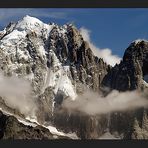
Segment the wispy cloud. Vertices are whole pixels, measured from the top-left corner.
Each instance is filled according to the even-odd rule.
[[[29,15],[35,17],[36,17],[42,21],[44,21],[43,22],[48,20],[50,23],[50,18],[51,20],[56,19],[57,21],[60,20],[61,20],[65,22],[74,22],[76,21],[76,17],[72,17],[79,13],[80,10],[79,9],[74,11],[69,9],[55,9],[37,8],[1,8],[0,11],[0,30],[1,30],[11,21],[17,21],[24,17],[25,15]],[[85,40],[89,42],[94,54],[101,58],[102,58],[109,64],[113,66],[114,65],[120,62],[120,57],[117,56],[112,54],[112,50],[108,49],[110,48],[102,49],[101,49],[98,47],[91,41],[90,36],[91,31],[83,27],[80,30]],[[44,22],[47,23],[49,22]],[[80,21],[79,19],[78,21]]]
[[[7,105],[12,108],[15,109],[19,110],[21,113],[27,116],[34,116],[37,108],[35,101],[31,94],[32,89],[31,86],[30,82],[24,79],[20,78],[19,78],[14,75],[10,77],[5,77],[2,71],[0,71],[0,95]]]
[[[95,55],[99,57],[99,58],[103,58],[106,63],[112,65],[113,67],[116,63],[120,63],[121,58],[119,56],[115,55],[112,54],[112,50],[108,48],[102,49],[101,49],[95,45],[94,44],[91,40],[90,37],[90,33],[92,32],[84,27],[82,27],[81,26],[80,31],[85,41],[89,42],[90,47]]]
[[[72,101],[69,99],[64,100],[63,105],[62,103],[63,108],[69,109],[67,110],[71,112],[73,111],[77,111],[85,113],[89,115],[105,114],[114,112],[123,111],[127,111],[137,109],[143,107],[147,108],[148,106],[148,101],[146,97],[147,93],[145,94],[144,95],[137,91],[117,92],[119,91],[114,90],[109,94],[105,97],[103,97],[100,95],[96,93],[89,90],[86,90],[85,92],[77,97],[75,101]]]

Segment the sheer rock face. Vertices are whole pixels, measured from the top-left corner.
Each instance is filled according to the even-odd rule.
[[[23,19],[16,23],[10,23],[4,30],[0,32],[0,67],[2,72],[6,77],[10,77],[13,75],[22,78],[31,83],[32,89],[32,95],[37,105],[37,109],[36,116],[39,123],[43,124],[46,122],[54,124],[56,127],[61,129],[66,132],[76,132],[80,138],[98,138],[108,126],[108,115],[90,116],[79,113],[70,113],[63,109],[61,109],[61,105],[65,99],[75,100],[79,94],[84,93],[87,89],[91,89],[93,91],[102,93],[102,91],[106,93],[106,86],[110,90],[116,89],[120,91],[135,90],[135,89],[144,90],[148,87],[148,42],[143,40],[139,40],[132,43],[130,45],[126,50],[123,59],[120,64],[114,66],[113,68],[105,63],[103,60],[95,56],[90,48],[89,43],[85,41],[77,28],[70,24],[59,26],[53,23],[46,24],[35,18],[26,15]],[[143,109],[140,109],[136,111],[131,111],[124,113],[112,113],[110,120],[110,131],[113,132],[117,131],[120,133],[124,133],[124,138],[133,138],[137,132],[134,127],[138,127],[138,130],[143,128],[142,121],[146,122],[146,116],[143,120]],[[3,107],[23,117],[18,111],[17,109],[14,110],[7,106],[2,97],[0,103]],[[41,134],[41,137],[37,137],[43,139],[45,135]],[[29,134],[28,132],[27,138],[31,138]],[[19,137],[25,138],[24,134]],[[34,139],[36,135],[31,135]],[[33,133],[37,130],[32,129]],[[16,124],[20,128],[21,125]],[[42,134],[42,130],[38,132]],[[13,137],[9,135],[5,137]],[[146,128],[146,123],[145,123],[145,130]]]
[[[55,139],[54,135],[49,132],[49,130],[41,126],[39,126],[33,127],[28,125],[28,126],[21,123],[13,116],[9,116],[5,115],[0,111],[0,139],[39,139],[37,140],[46,139]],[[69,138],[65,136],[66,137],[62,136],[56,136],[56,138],[61,139],[69,139]]]
[[[109,66],[101,59],[95,56],[90,48],[88,43],[84,41],[80,33],[74,26],[68,25],[64,28],[57,26],[51,31],[49,39],[49,48],[47,52],[50,56],[50,49],[54,50],[57,57],[64,67],[65,66],[69,66],[68,76],[71,80],[73,84],[76,84],[76,90],[77,88],[77,82],[79,85],[79,83],[83,84],[88,87],[93,89],[94,90],[99,90],[99,85],[101,81],[106,74],[109,68]],[[60,28],[61,30],[63,29],[64,30],[65,28],[66,28],[66,29],[64,34],[60,33],[59,32]],[[48,61],[48,65],[52,65],[52,61]]]
[[[84,41],[82,36],[77,28],[70,24],[59,26],[53,23],[46,24],[35,18],[29,16],[25,16],[24,18],[16,23],[10,23],[4,30],[0,32],[0,67],[2,72],[6,77],[10,77],[13,75],[22,78],[31,83],[32,89],[32,94],[33,98],[37,104],[38,110],[36,114],[39,123],[50,122],[52,121],[56,124],[55,111],[62,103],[64,99],[70,99],[75,100],[78,94],[85,92],[85,90],[89,88],[95,91],[99,91],[101,82],[111,67],[106,64],[103,60],[95,56],[90,48],[88,43]],[[74,125],[67,123],[68,129],[75,128],[71,126],[79,125],[78,130],[82,132],[80,135],[89,135],[89,131],[81,129],[85,123],[88,125],[87,121],[89,117],[85,118],[81,117],[83,118]],[[75,120],[76,116],[70,116],[66,115],[67,120]],[[93,125],[95,121],[95,117],[94,120],[90,120],[89,123]],[[61,124],[65,125],[63,124],[68,121],[64,120]],[[61,115],[56,117],[56,118],[60,118]]]
[[[131,45],[126,49],[123,59],[120,64],[115,66],[105,77],[102,83],[103,85],[108,87],[112,89],[116,89],[122,91],[138,89],[140,89],[144,87],[144,81],[143,83],[144,78],[148,73],[148,42],[143,40],[139,41],[132,42]]]
[[[68,26],[70,25],[66,26],[67,32],[63,35],[57,33],[59,29],[59,27],[55,27],[51,32],[51,34],[49,38],[49,48],[47,57],[50,53],[52,48],[54,50],[57,57],[64,67],[69,66],[69,71],[67,71],[67,74],[75,88],[76,93],[77,95],[81,93],[85,92],[85,90],[89,88],[93,90],[94,91],[100,91],[100,84],[104,77],[111,68],[111,67],[106,64],[103,60],[95,56],[90,48],[88,43],[84,41],[80,33],[74,26]],[[78,135],[82,138],[96,138],[102,133],[104,129],[106,124],[102,124],[102,122],[98,122],[98,117],[90,117],[86,115],[81,115],[81,113],[76,114],[70,114],[66,112],[56,112],[57,110],[56,109],[53,119],[54,117],[53,123],[58,127],[66,132],[70,131],[77,132]],[[67,98],[67,96],[63,95],[63,91],[58,91],[58,92],[55,98],[55,105],[59,106],[62,102],[63,100]],[[48,66],[51,66],[54,62],[52,61],[48,61]],[[102,116],[102,121],[106,122],[106,118]],[[64,127],[66,126],[67,128]]]
[[[148,83],[147,79],[148,71],[148,42],[144,40],[138,40],[134,42],[130,44],[130,45],[126,50],[123,59],[120,64],[115,66],[111,70],[105,77],[102,82],[102,86],[109,87],[111,91],[112,90],[115,89],[121,91],[126,91],[133,90],[137,89],[141,91],[147,91]],[[138,125],[142,132],[142,128],[143,116],[144,109],[142,108],[140,109],[126,112],[122,112],[112,113],[111,118],[111,122],[110,129],[113,133],[113,131],[117,131],[121,133],[124,133],[124,138],[129,139],[134,138],[132,137],[134,130],[133,131],[135,119],[138,120],[139,125]],[[143,133],[138,133],[141,134]]]
[[[73,112],[68,114],[68,112],[62,110],[60,113],[58,112],[55,117],[54,121],[59,128],[65,132],[71,131],[76,133],[81,139],[98,139],[98,137],[102,135],[106,129],[107,125],[107,120],[108,122],[107,116],[103,115],[95,116],[89,116],[85,114],[83,114],[79,112]],[[66,127],[68,128],[65,128]]]

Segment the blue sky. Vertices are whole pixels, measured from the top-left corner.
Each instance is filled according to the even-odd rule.
[[[122,57],[125,50],[132,41],[140,38],[141,39],[148,39],[148,7],[147,9],[133,8],[121,8],[123,9],[115,8],[95,8],[97,9],[92,8],[92,9],[85,8],[77,9],[79,8],[67,9],[61,8],[55,9],[51,8],[45,9],[46,8],[41,9],[37,8],[32,9],[26,8],[22,9],[18,8],[12,9],[8,8],[8,9],[1,8],[0,11],[0,31],[7,24],[11,21],[17,21],[23,17],[25,15],[29,15],[37,17],[41,20],[46,23],[50,22],[54,22],[58,24],[64,24],[68,22],[72,22],[73,23],[79,28],[83,27],[89,30],[91,33],[89,34],[92,42],[98,47],[102,49],[103,48],[107,48],[111,49],[112,53],[117,55],[120,57]]]

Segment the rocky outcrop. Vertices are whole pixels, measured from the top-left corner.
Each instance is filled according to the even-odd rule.
[[[124,54],[123,59],[120,64],[116,65],[110,71],[104,78],[102,82],[102,87],[107,87],[111,90],[110,91],[114,89],[121,91],[126,91],[133,90],[137,89],[141,91],[147,91],[147,80],[144,78],[147,76],[148,72],[148,46],[148,42],[144,40],[138,40],[134,42],[130,44],[130,45],[126,50]],[[142,124],[143,120],[143,112],[146,110],[142,108],[135,111],[122,112],[112,113],[111,116],[110,130],[113,132],[114,131],[118,131],[118,132],[123,134],[123,138],[128,139],[129,139],[133,138],[132,134],[136,134],[135,133],[134,125],[139,126],[139,129],[143,130]],[[147,137],[145,136],[144,140]],[[139,134],[143,134],[141,132]],[[147,116],[146,114],[145,117]]]
[[[74,100],[80,94],[84,92],[88,88],[94,91],[100,91],[100,85],[105,75],[110,71],[111,67],[106,64],[103,60],[95,56],[90,48],[89,43],[83,40],[83,38],[79,30],[75,26],[70,24],[66,24],[62,26],[52,23],[46,24],[35,18],[29,16],[25,16],[25,17],[16,23],[10,23],[0,34],[1,38],[0,49],[0,65],[2,73],[4,73],[5,76],[10,77],[13,75],[24,79],[31,83],[32,89],[31,94],[37,105],[36,115],[39,123],[44,124],[44,122],[51,122],[58,126],[59,124],[62,129],[67,125],[66,129],[69,129],[70,132],[72,128],[73,129],[77,129],[78,133],[88,138],[92,130],[97,130],[101,126],[98,124],[94,124],[98,122],[98,117],[92,117],[81,115],[77,117],[74,115],[69,116],[67,113],[63,114],[57,113],[58,109],[62,103],[64,99],[70,99]],[[100,133],[92,134],[94,137],[98,137],[96,135],[101,133],[101,130]],[[76,121],[75,123],[71,125],[71,121]],[[66,118],[66,120],[62,120],[61,118]],[[90,128],[89,125],[93,125]]]
[[[55,138],[62,139],[69,139],[69,138],[65,136],[66,137],[62,136],[57,136],[56,134],[56,136],[50,133],[49,130],[41,126],[38,126],[34,127],[27,125],[29,126],[22,124],[24,123],[20,123],[14,116],[10,116],[4,115],[0,110],[0,139],[39,139],[37,140],[45,139],[57,139]]]
[[[26,15],[23,19],[16,23],[10,23],[4,30],[0,32],[0,68],[3,74],[7,77],[15,76],[27,80],[31,85],[31,99],[35,100],[37,107],[36,116],[39,123],[44,125],[44,123],[51,123],[66,132],[76,132],[79,137],[83,139],[89,139],[98,138],[108,127],[112,133],[117,132],[122,135],[122,138],[130,139],[138,137],[136,128],[141,131],[145,128],[146,130],[146,115],[143,108],[136,111],[120,112],[112,113],[109,119],[108,115],[90,116],[83,114],[79,112],[75,113],[71,113],[65,109],[62,108],[62,104],[64,100],[69,99],[73,101],[77,98],[78,95],[83,93],[88,89],[106,95],[113,90],[125,91],[138,89],[144,91],[148,86],[148,42],[144,40],[138,40],[130,44],[130,45],[126,50],[123,59],[119,64],[112,67],[108,65],[101,59],[95,56],[88,42],[84,41],[83,37],[78,29],[73,24],[66,24],[62,26],[52,23],[46,24],[35,18]],[[4,130],[1,134],[3,138],[25,138],[30,139],[31,137],[37,139],[52,138],[52,136],[42,127],[31,128],[21,124],[13,117],[7,118],[2,115],[2,126],[5,126]],[[0,100],[0,106],[5,109],[24,118],[26,117],[16,109],[9,106],[2,97]],[[147,136],[141,133],[143,137]]]
[[[50,55],[49,51],[51,50],[55,51],[56,55],[64,67],[65,66],[70,66],[69,78],[70,78],[73,84],[76,84],[76,88],[77,88],[77,84],[83,84],[88,87],[91,88],[96,91],[99,90],[100,86],[101,85],[99,85],[106,74],[110,68],[103,60],[104,59],[100,59],[94,55],[87,42],[83,40],[83,38],[79,31],[72,25],[66,25],[68,26],[60,27],[58,26],[54,27],[50,34],[48,43],[49,47],[47,51]],[[60,33],[59,30],[63,30],[66,29],[66,33],[64,34]],[[52,65],[52,61],[48,61],[48,65],[50,66]]]
[[[69,65],[70,72],[69,70],[68,72],[68,76],[75,87],[76,91],[78,95],[84,92],[88,88],[93,90],[99,92],[100,90],[101,83],[105,75],[110,71],[111,67],[106,64],[103,60],[104,59],[100,59],[94,55],[87,42],[83,40],[82,36],[78,30],[72,25],[67,25],[66,27],[65,25],[67,31],[64,35],[60,34],[58,30],[63,29],[62,27],[56,26],[51,32],[49,39],[49,50],[47,50],[49,56],[50,54],[50,50],[52,49],[64,67]],[[101,135],[106,127],[106,123],[102,123],[107,121],[105,117],[91,117],[87,115],[84,115],[80,113],[74,114],[70,114],[65,111],[66,112],[61,112],[60,110],[56,109],[55,113],[54,111],[53,121],[56,126],[61,129],[65,131],[65,132],[72,131],[77,133],[79,137],[86,139],[91,138],[96,138]],[[62,91],[59,91],[58,94],[55,99],[57,104],[61,105],[64,99],[67,99],[68,96],[64,96]],[[53,63],[52,61],[48,61],[48,66],[50,67]]]
[[[54,117],[54,123],[59,129],[64,131],[65,133],[70,132],[68,131],[74,132],[82,139],[97,139],[103,134],[106,129],[108,120],[106,115],[92,116],[87,115],[80,112],[71,112],[62,109],[62,110],[57,112]]]
[[[148,74],[148,66],[147,68],[148,63],[147,59],[148,55],[148,42],[143,40],[138,40],[140,41],[136,41],[130,44],[131,45],[127,48],[123,57],[123,59],[119,65],[115,65],[112,69],[105,77],[102,83],[103,86],[122,91],[138,89],[140,89],[144,87],[143,84],[144,77]]]

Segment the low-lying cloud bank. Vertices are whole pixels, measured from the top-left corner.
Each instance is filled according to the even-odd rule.
[[[29,82],[30,81],[25,80],[21,78],[19,78],[15,76],[8,77],[4,76],[2,72],[0,72],[0,95],[8,106],[14,109],[18,109],[21,113],[27,116],[29,115],[33,115],[35,113],[36,107],[35,102],[31,95],[31,86]]]
[[[113,90],[108,96],[104,97],[96,93],[89,91],[88,91],[83,94],[78,96],[75,101],[72,101],[68,99],[63,102],[63,108],[65,108],[69,110],[70,111],[79,111],[87,114],[90,115],[104,114],[112,112],[121,111],[125,111],[131,109],[135,109],[141,107],[147,107],[148,105],[148,99],[139,92],[137,91],[117,92],[119,91]]]
[[[90,35],[91,31],[83,27],[82,28],[81,26],[80,31],[85,41],[89,42],[90,47],[95,55],[99,57],[99,58],[103,58],[106,63],[112,65],[110,66],[114,66],[117,62],[118,65],[120,63],[121,59],[119,56],[115,55],[113,55],[111,49],[107,48],[103,49],[101,49],[95,46],[92,42],[90,38]]]

